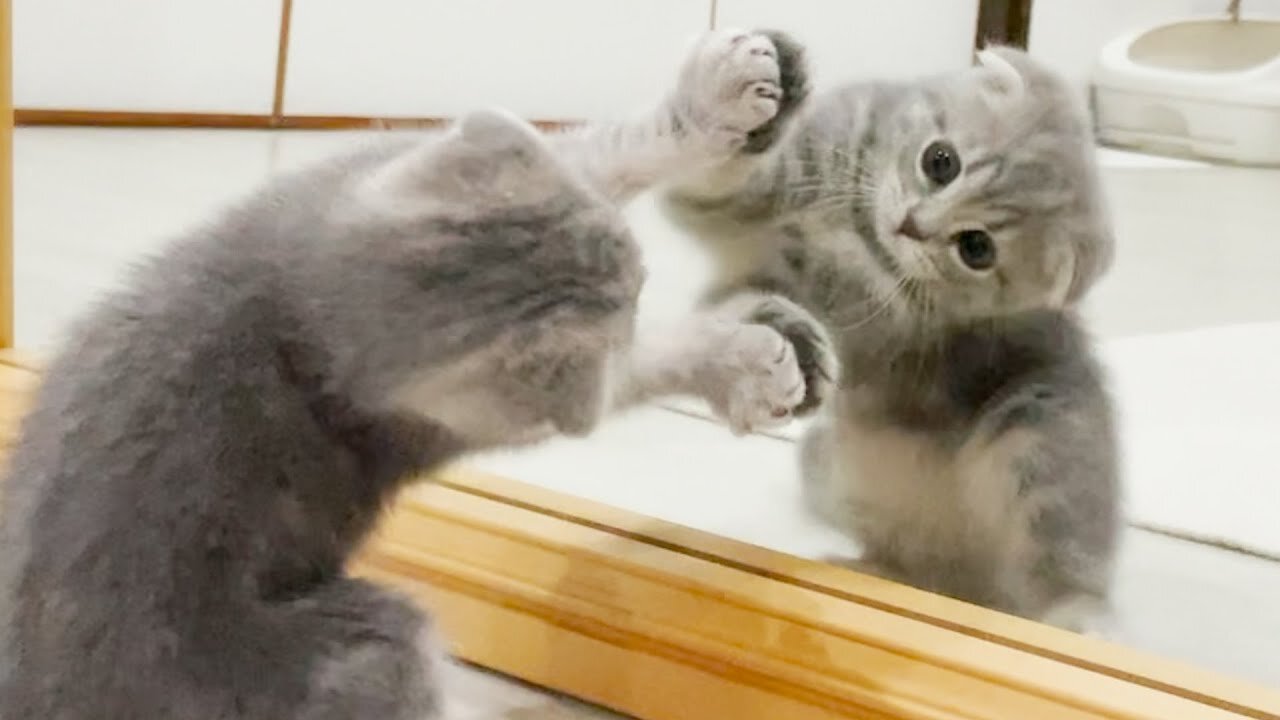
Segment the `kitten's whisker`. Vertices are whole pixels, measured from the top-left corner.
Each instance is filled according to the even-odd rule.
[[[901,296],[901,292],[910,278],[903,276],[886,295],[875,309],[871,313],[855,322],[849,323],[843,323],[836,326],[837,330],[844,331],[853,330],[864,326],[884,313],[892,304],[897,299]]]

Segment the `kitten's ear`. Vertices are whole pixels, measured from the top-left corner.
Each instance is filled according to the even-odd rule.
[[[549,145],[533,126],[510,113],[495,108],[469,112],[441,140],[434,171],[454,176],[468,185],[470,190],[482,192],[503,180],[531,180],[535,176],[543,175],[554,162]]]
[[[993,106],[1019,101],[1027,91],[1027,80],[1013,61],[1016,50],[1000,47],[991,47],[977,52],[977,59],[979,70],[982,74],[980,87],[987,102]]]
[[[1111,229],[1100,224],[1073,226],[1069,223],[1057,223],[1048,230],[1045,238],[1048,243],[1046,260],[1054,275],[1048,296],[1055,307],[1075,306],[1084,296],[1109,270],[1114,258],[1115,239]]]
[[[465,145],[465,150],[480,155],[494,155],[516,159],[544,159],[549,151],[545,141],[531,124],[502,109],[490,108],[468,113],[459,120],[451,134],[456,136],[445,141]]]
[[[1114,259],[1115,245],[1114,236],[1109,229],[1103,229],[1092,235],[1087,242],[1078,244],[1071,281],[1066,296],[1068,302],[1073,304],[1079,301],[1084,295],[1110,268]]]
[[[532,125],[503,110],[487,109],[469,113],[441,135],[389,161],[372,179],[368,190],[385,198],[417,198],[428,196],[441,200],[471,203],[493,200],[508,202],[533,200],[553,192],[563,184],[557,181],[562,174],[548,143]]]

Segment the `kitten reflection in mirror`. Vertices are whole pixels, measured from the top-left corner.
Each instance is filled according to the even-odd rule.
[[[607,411],[672,392],[702,395],[739,432],[775,425],[802,408],[804,381],[791,345],[778,330],[728,312],[695,313],[673,330],[632,340],[641,258],[616,206],[654,181],[721,162],[747,144],[747,131],[778,111],[777,65],[754,44],[705,44],[685,67],[677,91],[650,115],[635,122],[546,138],[504,113],[478,112],[447,133],[424,140],[390,139],[277,180],[169,246],[76,325],[48,371],[12,456],[0,512],[0,718],[55,720],[422,720],[449,716],[431,624],[405,597],[345,574],[346,563],[399,489],[411,478],[471,451],[591,431]]]
[[[791,89],[778,115],[752,133],[752,142],[730,162],[673,185],[664,195],[670,215],[705,243],[719,260],[720,279],[712,300],[729,305],[755,304],[758,319],[792,339],[807,382],[807,403],[825,403],[822,417],[801,444],[804,491],[811,509],[862,544],[864,570],[979,604],[1074,629],[1087,629],[1105,616],[1121,520],[1114,417],[1101,370],[1074,307],[1109,265],[1113,241],[1099,186],[1090,127],[1073,88],[1017,50],[987,49],[972,70],[912,83],[856,83],[807,99],[803,48],[779,33],[762,33],[774,43],[782,86]]]

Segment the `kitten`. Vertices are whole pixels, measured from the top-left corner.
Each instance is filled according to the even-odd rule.
[[[138,718],[273,720],[417,720],[443,714],[431,623],[403,597],[344,574],[344,565],[405,481],[469,452],[536,440],[554,433],[588,434],[605,412],[673,391],[703,395],[741,432],[780,421],[803,400],[803,381],[788,342],[773,329],[714,312],[691,316],[679,331],[631,339],[642,264],[616,206],[646,184],[722,161],[747,143],[747,130],[778,110],[777,66],[756,47],[720,40],[699,46],[676,93],[645,121],[547,138],[501,112],[479,112],[428,141],[390,140],[276,180],[142,265],[129,282],[81,321],[50,366],[12,457],[0,519],[0,716],[6,720],[134,720]]]
[[[756,317],[793,340],[807,383],[807,407],[829,398],[822,420],[809,430],[801,449],[805,496],[812,509],[862,543],[862,569],[998,609],[1076,629],[1104,614],[1121,520],[1114,420],[1104,380],[1074,307],[1109,265],[1113,242],[1101,195],[1089,125],[1071,87],[1020,51],[997,48],[983,52],[975,69],[912,83],[856,83],[808,99],[802,48],[781,33],[756,33],[776,43],[782,85],[791,88],[777,117],[752,133],[760,140],[718,167],[674,184],[664,195],[670,215],[713,248],[721,274],[715,295],[734,305],[755,304]]]

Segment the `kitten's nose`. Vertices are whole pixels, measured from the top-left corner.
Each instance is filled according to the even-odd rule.
[[[918,241],[924,241],[925,235],[918,226],[912,213],[908,213],[897,230],[898,234],[905,236]]]

